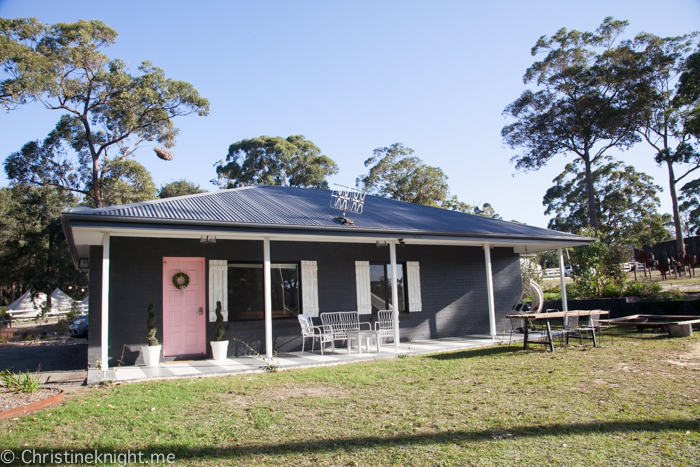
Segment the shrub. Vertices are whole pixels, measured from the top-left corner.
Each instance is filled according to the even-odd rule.
[[[57,334],[60,335],[68,334],[70,325],[70,321],[69,321],[65,319],[61,319],[54,325],[54,329]]]
[[[662,290],[662,286],[656,282],[648,281],[642,281],[638,282],[633,282],[628,285],[625,289],[623,295],[625,296],[654,297],[660,295]]]
[[[600,295],[605,298],[616,298],[622,296],[622,290],[621,286],[613,282],[608,282],[603,285]]]
[[[223,316],[221,310],[222,306],[220,301],[217,301],[216,310],[215,309],[216,319],[215,324],[216,330],[215,334],[212,341],[222,341],[224,336],[223,321]]]
[[[675,288],[677,289],[674,289],[662,292],[660,294],[664,299],[677,301],[678,300],[682,300],[682,295],[679,289]]]
[[[148,314],[149,316],[147,322],[147,327],[148,329],[146,339],[148,346],[158,346],[158,341],[156,337],[156,333],[157,331],[155,323],[155,317],[154,308],[153,304],[149,304],[148,309]]]
[[[35,393],[39,388],[39,379],[38,374],[36,375],[29,372],[19,372],[17,375],[13,374],[8,370],[3,370],[0,374],[0,384],[10,390],[26,393]]]

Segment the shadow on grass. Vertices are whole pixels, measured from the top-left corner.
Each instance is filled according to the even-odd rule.
[[[424,357],[437,360],[449,360],[469,358],[490,356],[507,354],[511,354],[515,351],[522,350],[522,342],[517,345],[515,344],[511,347],[504,345],[493,347],[469,349],[447,353],[443,353],[430,355]]]
[[[177,461],[207,458],[240,458],[259,455],[312,454],[322,455],[337,451],[350,453],[356,449],[380,449],[406,446],[452,444],[459,442],[477,442],[526,438],[558,437],[564,435],[611,434],[637,432],[655,433],[677,431],[683,432],[700,430],[700,419],[690,420],[643,421],[631,422],[602,422],[519,427],[478,430],[463,430],[424,434],[405,434],[334,439],[311,441],[290,442],[271,445],[260,444],[238,447],[206,447],[193,449],[187,446],[163,443],[145,446],[137,451],[148,453],[175,453]],[[60,445],[38,448],[23,446],[4,446],[14,451],[15,455],[26,449],[39,453],[61,452],[66,448]],[[70,449],[71,453],[94,453],[95,449],[99,452],[126,452],[126,447],[106,444],[100,447],[89,449]]]

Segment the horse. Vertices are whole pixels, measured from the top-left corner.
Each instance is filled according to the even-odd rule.
[[[645,265],[644,273],[646,278],[646,270],[649,269],[651,275],[651,269],[654,265],[655,262],[654,258],[654,254],[645,252],[642,250],[635,250],[634,258],[635,262],[636,262],[634,266],[632,266],[632,269],[635,273],[635,281],[636,279],[636,264],[637,263],[641,263]]]
[[[691,255],[686,252],[683,258],[679,262],[682,268],[683,272],[685,272],[685,268],[688,267],[688,273],[691,278],[695,276],[694,272],[694,268],[697,263],[697,258],[695,255]]]

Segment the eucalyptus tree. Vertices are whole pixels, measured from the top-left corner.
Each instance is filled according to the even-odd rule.
[[[52,73],[51,64],[48,58],[34,49],[39,37],[46,32],[46,26],[34,18],[5,19],[0,17],[0,69],[3,73],[0,78],[0,106],[6,110],[11,110],[25,103],[46,87],[46,78]]]
[[[497,219],[502,219],[502,218],[489,203],[483,203],[481,207],[479,207],[478,203],[473,205],[460,201],[457,196],[453,195],[453,196],[445,200],[440,207],[447,209],[469,214],[470,214]]]
[[[162,199],[167,198],[208,192],[204,189],[203,189],[197,184],[185,179],[170,182],[161,186],[158,192],[158,197]]]
[[[665,165],[668,172],[668,185],[672,203],[672,213],[678,254],[683,255],[685,251],[677,185],[692,173],[700,168],[700,154],[697,150],[697,141],[698,133],[694,126],[698,115],[698,93],[693,91],[693,82],[697,82],[697,65],[691,66],[699,59],[689,60],[690,53],[697,49],[696,33],[681,36],[664,38],[644,33],[636,36],[634,40],[635,47],[643,53],[648,87],[642,88],[636,100],[646,107],[645,117],[638,131],[655,152],[654,157],[658,165]],[[679,79],[685,71],[685,85],[682,89],[679,85]]]
[[[230,188],[253,185],[272,185],[324,189],[328,189],[328,177],[338,173],[338,165],[330,158],[321,154],[321,150],[311,141],[299,134],[285,138],[265,136],[242,140],[230,145],[225,161],[221,160],[216,166],[217,178],[211,181],[221,187]]]
[[[441,169],[424,164],[420,158],[413,156],[414,150],[399,142],[387,147],[374,149],[373,156],[364,162],[365,167],[370,167],[369,173],[356,178],[356,185],[372,194],[397,200],[437,207],[441,206],[448,198],[449,192],[447,181],[447,177]]]
[[[98,20],[40,25],[33,19],[18,21],[33,27],[27,39],[17,33],[4,35],[5,41],[17,48],[24,48],[24,54],[10,54],[3,63],[12,79],[2,82],[6,94],[19,82],[23,91],[9,93],[11,102],[33,100],[41,102],[47,109],[59,111],[62,115],[55,129],[43,143],[31,142],[7,159],[6,168],[9,177],[20,183],[33,183],[79,191],[75,187],[90,185],[92,204],[99,207],[105,204],[103,183],[112,165],[130,158],[142,144],[150,141],[172,149],[178,132],[171,121],[175,117],[192,114],[203,116],[209,113],[209,104],[190,83],[167,78],[162,70],[145,61],[139,66],[136,74],[130,73],[125,62],[119,59],[110,59],[101,51],[115,42],[117,32]],[[163,159],[173,159],[168,149],[155,152]],[[43,168],[38,175],[29,170],[28,166]],[[39,66],[30,61],[40,56]],[[28,53],[33,59],[23,60]],[[4,30],[10,29],[5,20]]]
[[[617,43],[628,23],[608,17],[594,33],[560,29],[552,37],[542,36],[531,50],[532,56],[546,52],[545,57],[528,68],[523,79],[524,83],[542,87],[539,91],[527,90],[504,110],[504,115],[515,119],[514,123],[506,125],[502,130],[503,141],[512,149],[521,148],[522,152],[511,159],[519,170],[538,170],[558,155],[572,155],[582,160],[588,208],[588,224],[595,229],[599,229],[592,166],[612,148],[627,149],[640,139],[636,131],[640,109],[637,105],[630,105],[630,96],[646,85],[641,78],[639,54],[626,42]]]
[[[663,227],[659,230],[653,228],[662,219],[657,213],[660,203],[656,194],[662,188],[653,183],[653,178],[643,173],[637,172],[634,167],[626,165],[608,156],[596,160],[593,164],[591,175],[594,189],[600,238],[608,243],[622,244],[639,248],[644,244],[653,244],[667,239],[668,234]],[[577,234],[588,226],[588,211],[589,207],[586,188],[586,174],[581,169],[582,161],[578,159],[566,165],[565,170],[553,180],[555,185],[548,189],[543,199],[543,204],[546,208],[545,215],[555,215],[549,220],[548,228]],[[655,232],[656,238],[650,238],[649,232]]]

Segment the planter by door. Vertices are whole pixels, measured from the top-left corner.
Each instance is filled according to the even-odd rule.
[[[227,358],[227,352],[229,341],[228,340],[224,341],[211,341],[212,354],[213,360],[223,360]]]
[[[194,257],[163,257],[163,356],[195,355],[206,353],[206,326],[204,310],[205,304],[205,259]],[[173,276],[181,272],[185,273],[189,278],[188,286],[182,289],[173,285]]]
[[[159,366],[160,361],[161,345],[154,346],[142,346],[142,352],[144,361],[144,365],[148,367],[152,367]]]

